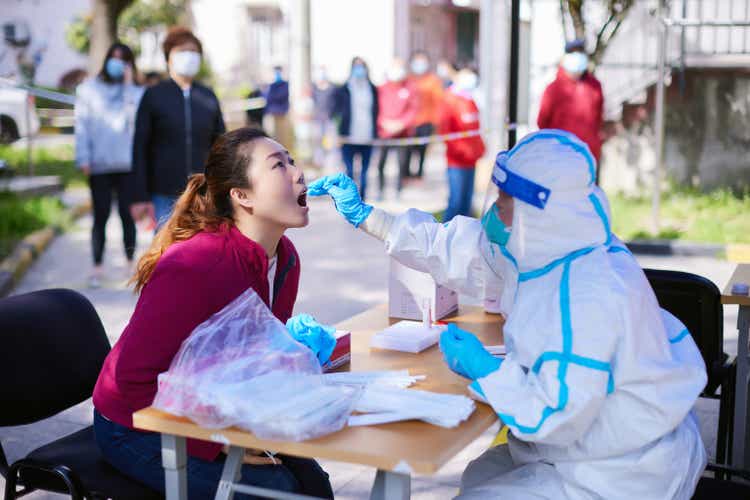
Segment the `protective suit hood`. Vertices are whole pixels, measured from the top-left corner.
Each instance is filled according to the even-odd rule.
[[[595,180],[596,162],[587,145],[572,134],[564,131],[551,129],[535,132],[525,137],[511,151],[498,153],[493,174],[493,182],[506,192],[514,197],[514,211],[511,235],[504,253],[515,262],[521,274],[537,271],[575,252],[582,251],[610,242],[610,220],[596,192]]]

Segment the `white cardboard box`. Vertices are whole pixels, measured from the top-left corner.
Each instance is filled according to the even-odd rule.
[[[432,320],[440,319],[452,313],[458,309],[458,294],[443,286],[438,285],[429,274],[414,270],[403,265],[391,257],[390,262],[389,289],[389,317],[416,320],[422,320],[422,305],[425,299],[430,300],[432,315]]]

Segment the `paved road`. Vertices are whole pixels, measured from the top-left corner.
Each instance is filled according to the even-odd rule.
[[[387,300],[388,260],[376,241],[345,223],[335,212],[328,200],[311,200],[311,225],[305,229],[288,231],[301,254],[302,276],[296,312],[309,312],[325,323],[335,323]],[[91,217],[82,217],[75,229],[57,238],[33,266],[14,292],[21,293],[43,288],[64,287],[79,290],[93,302],[102,319],[111,342],[115,342],[128,320],[137,299],[125,286],[125,261],[121,246],[121,229],[114,210],[109,226],[105,259],[107,275],[103,288],[96,290],[86,289],[86,281],[90,260],[89,239]],[[85,403],[35,425],[0,429],[0,438],[10,461],[55,438],[79,429],[91,422],[91,403]],[[445,499],[456,494],[461,472],[469,460],[482,452],[488,445],[496,429],[494,428],[464,450],[435,476],[414,478],[412,485],[413,499]],[[440,159],[432,155],[428,164],[426,178],[422,183],[408,186],[397,201],[390,187],[383,205],[396,212],[410,205],[430,211],[441,210],[446,194]],[[668,257],[638,257],[644,267],[685,270],[707,276],[722,287],[731,274],[733,264],[715,259]],[[357,499],[366,497],[375,472],[362,467],[331,462],[323,464],[331,475],[337,498]],[[716,440],[710,429],[715,427],[717,406],[710,401],[699,403],[698,409],[707,445],[712,451]],[[726,310],[727,351],[734,352],[736,313],[736,308]],[[139,249],[144,249],[150,239],[149,233],[139,233]],[[35,499],[60,497],[36,492],[28,497]],[[393,185],[394,164],[388,166],[389,187]]]

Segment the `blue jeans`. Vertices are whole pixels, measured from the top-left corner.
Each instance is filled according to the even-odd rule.
[[[143,432],[131,429],[105,419],[98,411],[94,410],[94,430],[97,443],[107,461],[122,473],[160,492],[165,493],[164,472],[161,459],[161,438],[159,433]],[[326,498],[333,498],[333,494],[327,473],[313,460],[283,455],[277,455],[282,460],[282,465],[252,465],[244,464],[241,469],[240,483],[283,491],[299,493]],[[190,500],[213,498],[217,489],[226,456],[222,454],[219,458],[211,462],[188,456],[187,464],[188,496]],[[256,498],[236,493],[234,498],[241,499]]]
[[[354,177],[354,161],[355,155],[359,156],[361,161],[360,180],[360,196],[364,201],[366,190],[367,172],[371,158],[372,146],[364,145],[343,144],[341,148],[342,157],[346,167],[347,175],[352,178]]]
[[[164,223],[166,223],[170,216],[177,198],[171,196],[159,194],[152,194],[152,201],[154,208],[156,223],[155,233],[157,232]]]
[[[449,193],[448,206],[444,212],[443,222],[448,222],[457,215],[470,216],[474,187],[474,181],[475,171],[474,167],[468,168],[460,168],[449,166],[447,169],[447,175],[449,187]]]

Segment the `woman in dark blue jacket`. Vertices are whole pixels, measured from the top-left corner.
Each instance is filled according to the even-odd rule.
[[[339,134],[342,138],[343,144],[341,150],[347,173],[350,177],[354,177],[354,163],[355,157],[359,157],[361,163],[360,178],[360,198],[365,199],[367,169],[368,169],[373,146],[369,144],[371,140],[377,137],[377,119],[379,107],[376,88],[370,80],[367,64],[359,57],[355,57],[352,61],[350,75],[346,83],[336,90],[333,118],[339,118]]]
[[[195,173],[203,173],[208,153],[215,139],[226,131],[218,99],[210,89],[193,81],[200,67],[202,48],[200,42],[188,29],[179,27],[171,29],[163,44],[165,57],[168,62],[170,78],[146,90],[137,112],[133,145],[133,187],[131,212],[136,220],[148,214],[160,225],[167,219],[178,196],[185,189],[188,177]]]

